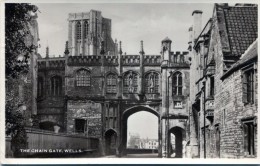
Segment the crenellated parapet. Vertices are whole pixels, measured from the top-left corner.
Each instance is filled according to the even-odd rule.
[[[115,66],[119,65],[118,60],[118,56],[105,56],[104,61],[105,59],[104,64],[106,66],[112,66],[110,65]]]
[[[90,66],[100,66],[102,64],[101,61],[101,56],[95,55],[92,55],[88,56],[69,56],[68,59],[68,66],[87,66],[85,65]]]
[[[139,66],[140,64],[140,56],[138,55],[126,55],[122,56],[122,62],[123,66]]]
[[[159,55],[145,55],[144,58],[144,66],[160,66],[161,64],[161,56]]]
[[[171,52],[170,57],[170,62],[173,63],[187,63],[188,59],[188,56],[189,52],[187,51],[179,52],[181,51],[177,51],[175,52]]]
[[[39,59],[37,63],[38,63],[38,68],[39,70],[50,69],[59,69],[64,70],[65,68],[65,58],[54,58],[52,59]]]

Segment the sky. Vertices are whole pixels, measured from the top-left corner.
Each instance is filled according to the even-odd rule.
[[[193,21],[192,14],[194,10],[203,10],[202,19],[202,28],[212,15],[214,5],[211,3],[186,3],[182,4],[174,3],[155,3],[151,4],[147,3],[110,3],[105,4],[97,3],[98,4],[90,3],[55,3],[36,3],[41,13],[38,12],[38,18],[40,42],[41,48],[37,51],[44,57],[46,53],[46,47],[48,44],[50,51],[50,55],[54,55],[56,56],[63,55],[65,47],[65,43],[68,39],[68,13],[81,12],[87,12],[92,9],[101,11],[103,17],[112,19],[112,38],[122,42],[122,50],[128,54],[139,54],[140,48],[140,41],[144,40],[144,50],[146,54],[160,54],[161,42],[167,35],[172,41],[172,51],[187,51],[188,45],[188,30]]]
[[[140,138],[147,138],[154,139],[158,139],[158,117],[153,114],[149,112],[143,111],[141,111],[131,115],[128,119],[128,131],[127,129],[128,134],[128,141],[130,137],[129,136],[132,135],[139,134],[140,136]]]
[[[151,4],[145,3],[115,3],[103,4],[99,3],[95,4],[87,3],[81,4],[75,3],[68,4],[64,3],[52,4],[42,3],[37,5],[40,11],[38,14],[38,18],[40,42],[41,48],[37,51],[45,58],[46,51],[46,47],[49,46],[50,56],[56,56],[63,55],[65,47],[65,43],[68,39],[68,23],[67,19],[69,13],[80,12],[88,12],[92,9],[101,11],[103,17],[112,19],[112,38],[122,42],[122,50],[128,54],[139,54],[140,48],[140,41],[144,40],[144,48],[145,54],[160,54],[161,42],[165,37],[169,37],[172,41],[172,51],[187,51],[188,45],[188,30],[193,21],[192,14],[193,10],[202,10],[202,28],[212,15],[214,5],[207,3],[202,4],[194,3],[179,4],[175,3],[155,3]],[[154,115],[150,113],[142,111],[131,115],[128,120],[128,133],[139,133],[142,138],[158,138],[158,118]]]

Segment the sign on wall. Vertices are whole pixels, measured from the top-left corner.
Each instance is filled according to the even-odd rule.
[[[85,101],[68,101],[67,108],[68,109],[67,116],[67,130],[72,133],[84,135],[90,137],[94,137],[98,138],[101,137],[102,122],[101,119],[101,112],[102,108],[100,103],[96,103],[92,101],[87,100]],[[76,123],[76,121],[78,121],[80,120],[84,123]],[[78,126],[81,125],[83,126]],[[81,129],[83,130],[78,130]]]

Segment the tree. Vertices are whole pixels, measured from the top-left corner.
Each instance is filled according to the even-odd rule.
[[[21,156],[19,152],[21,148],[25,148],[27,146],[27,142],[26,133],[24,128],[24,124],[25,124],[23,115],[19,108],[20,108],[19,93],[18,87],[22,76],[27,75],[29,68],[29,63],[30,55],[36,47],[30,39],[32,34],[30,34],[29,25],[33,13],[34,13],[39,9],[34,5],[25,3],[21,4],[15,3],[17,4],[7,3],[5,7],[5,57],[6,61],[5,65],[6,79],[6,100],[5,104],[6,108],[5,112],[6,114],[6,135],[11,135],[12,139],[11,144],[15,157]]]
[[[22,73],[24,73],[28,72],[28,64],[29,54],[37,47],[27,40],[29,39],[31,34],[30,33],[28,25],[31,19],[31,12],[35,12],[39,9],[34,5],[28,4],[27,3],[19,4],[15,4],[9,3],[11,4],[6,4],[5,13],[5,49],[6,65],[5,63],[6,69],[6,78],[8,79],[9,77],[16,78]]]

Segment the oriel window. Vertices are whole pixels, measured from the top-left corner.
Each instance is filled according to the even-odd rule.
[[[76,77],[76,86],[81,87],[90,87],[91,83],[90,72],[88,70],[82,69],[78,71],[77,70]]]
[[[145,77],[145,92],[148,93],[159,93],[159,74],[155,72],[150,72],[152,73],[148,73]]]
[[[138,75],[134,72],[131,71],[129,72],[126,74],[125,73],[124,80],[124,84],[123,82],[124,87],[123,91],[125,92],[123,93],[137,93],[138,85]]]
[[[107,77],[107,93],[117,93],[117,76],[114,74],[109,74]]]

